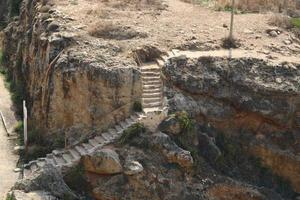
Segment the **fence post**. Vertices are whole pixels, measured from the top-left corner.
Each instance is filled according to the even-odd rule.
[[[24,140],[25,152],[27,152],[28,142],[27,127],[27,112],[26,103],[24,99],[23,102],[23,122],[24,136]]]

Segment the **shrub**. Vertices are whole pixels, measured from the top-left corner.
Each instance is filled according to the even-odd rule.
[[[292,25],[296,28],[300,29],[300,18],[292,18],[290,21]]]
[[[135,123],[137,124],[134,124],[127,129],[125,130],[124,131],[120,139],[119,138],[119,143],[122,144],[130,143],[133,139],[139,136],[146,131],[146,129],[143,124],[139,123]]]
[[[275,26],[283,28],[288,29],[293,27],[293,23],[292,25],[290,18],[287,16],[279,14],[276,14],[272,16],[269,20],[269,25]]]
[[[222,47],[226,49],[234,48],[238,48],[242,45],[240,43],[237,39],[233,38],[227,37],[223,39],[222,42]]]
[[[133,107],[133,111],[138,112],[142,112],[143,110],[141,102],[134,102]]]
[[[185,111],[181,111],[183,112],[177,112],[175,115],[175,117],[179,120],[180,126],[182,130],[187,132],[191,131],[194,127],[194,123],[193,122],[189,117],[187,112]]]

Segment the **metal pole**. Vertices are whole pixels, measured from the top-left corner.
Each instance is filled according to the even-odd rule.
[[[230,30],[229,39],[231,43],[233,40],[233,29],[234,15],[234,10],[235,0],[232,0],[231,13],[231,17]]]

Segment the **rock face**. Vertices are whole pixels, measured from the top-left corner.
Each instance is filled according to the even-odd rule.
[[[189,59],[185,57],[178,57],[170,59],[163,69],[165,77],[165,84],[167,87],[167,95],[171,112],[186,110],[192,116],[196,118],[198,122],[203,122],[207,123],[226,134],[232,136],[242,135],[246,132],[251,134],[245,146],[249,147],[249,152],[262,159],[262,162],[273,170],[276,174],[289,180],[292,184],[295,191],[300,192],[299,183],[300,180],[298,174],[287,169],[299,169],[299,156],[300,148],[299,144],[300,118],[300,63],[292,63],[272,64],[265,61],[251,58],[233,59],[202,57],[198,59]],[[264,144],[265,150],[254,150],[260,144]],[[275,160],[284,160],[286,166],[279,165]],[[285,151],[286,157],[281,155],[281,151]],[[212,154],[218,154],[215,150]],[[208,138],[203,136],[205,141]]]
[[[38,196],[37,192],[35,191],[46,191],[52,195],[58,198],[63,199],[77,199],[77,197],[66,184],[63,179],[61,174],[51,165],[45,165],[43,168],[32,175],[25,179],[20,180],[14,185],[13,190],[20,190],[26,192],[26,193],[31,192],[36,193],[31,195]]]
[[[122,168],[118,154],[114,151],[110,149],[99,149],[101,150],[96,150],[92,155],[88,155],[83,157],[83,161],[86,171],[99,174],[114,174],[121,173],[123,169]]]
[[[91,44],[76,36],[79,30],[67,26],[69,19],[57,11],[44,1],[40,2],[33,0],[24,0],[21,9],[20,20],[12,23],[5,29],[4,48],[5,63],[15,83],[24,86],[22,90],[26,99],[30,117],[37,127],[45,133],[61,132],[66,134],[71,143],[72,138],[77,139],[84,135],[94,131],[105,129],[109,126],[130,115],[133,102],[140,101],[141,91],[140,73],[134,62],[122,63],[115,61],[119,48],[110,44],[101,44],[95,41]]]

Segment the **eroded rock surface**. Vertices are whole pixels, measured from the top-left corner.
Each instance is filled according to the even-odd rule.
[[[79,199],[66,184],[63,179],[62,176],[58,170],[51,165],[45,165],[43,168],[38,171],[36,171],[33,175],[26,178],[27,179],[22,179],[17,182],[12,189],[15,190],[19,190],[23,191],[27,193],[30,192],[36,193],[36,191],[44,191],[60,199],[74,199],[72,200]],[[37,196],[37,194],[33,194],[31,195]]]
[[[66,134],[71,145],[75,140],[81,139],[93,132],[104,129],[129,116],[132,111],[132,106],[135,101],[140,101],[141,91],[140,74],[135,63],[129,60],[121,62],[122,58],[114,59],[120,49],[111,44],[95,42],[91,45],[76,35],[76,30],[72,27],[66,26],[70,19],[54,9],[51,2],[40,2],[33,0],[25,0],[22,5],[20,19],[9,24],[4,33],[4,59],[10,75],[14,81],[23,92],[26,100],[31,121],[35,123],[36,128],[45,134],[57,133]]]
[[[300,177],[296,174],[299,167],[299,154],[300,146],[298,134],[300,130],[299,120],[300,114],[300,63],[289,63],[273,64],[262,60],[250,58],[233,59],[205,57],[201,57],[198,59],[191,59],[181,56],[169,60],[163,68],[167,90],[167,94],[170,108],[170,112],[180,111],[184,110],[192,116],[199,122],[206,123],[229,136],[235,136],[247,138],[244,142],[249,151],[257,157],[261,158],[263,163],[272,169],[274,173],[288,180],[292,185],[295,191],[300,192],[299,183]],[[209,138],[203,135],[202,139],[207,141],[206,143],[209,147]],[[274,161],[284,160],[284,165]],[[215,150],[207,153],[218,154]],[[260,144],[264,144],[262,149]]]
[[[90,155],[89,155],[83,157],[83,162],[86,170],[89,172],[100,174],[115,174],[120,173],[123,171],[118,154],[113,150],[109,149],[99,149],[101,150],[97,150]]]

